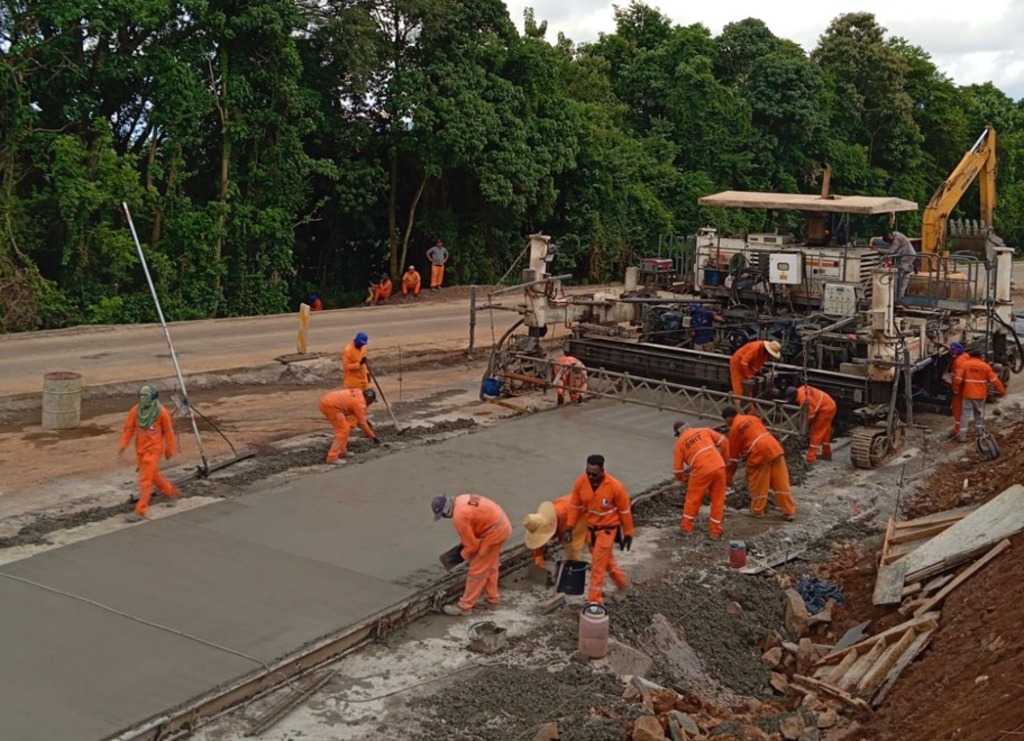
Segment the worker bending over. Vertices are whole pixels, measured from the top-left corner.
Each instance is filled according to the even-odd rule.
[[[753,379],[761,373],[769,357],[779,361],[781,357],[781,346],[779,342],[772,340],[754,340],[745,344],[733,353],[730,359],[730,375],[733,394],[737,396],[746,396],[744,382]]]
[[[410,265],[402,277],[402,295],[407,295],[411,293],[415,296],[419,296],[421,288],[421,276],[414,266]]]
[[[740,460],[746,458],[746,480],[751,499],[749,516],[760,518],[764,516],[767,506],[769,490],[773,493],[776,505],[782,512],[784,519],[791,522],[795,517],[795,504],[792,497],[789,476],[782,446],[767,430],[760,419],[754,416],[741,414],[733,407],[725,407],[722,412],[723,419],[730,425],[729,440],[729,457],[726,483],[730,485]]]
[[[499,604],[498,580],[500,555],[504,544],[511,533],[511,524],[499,504],[477,494],[462,494],[450,499],[442,494],[433,498],[431,505],[435,521],[450,517],[462,543],[461,558],[469,562],[464,593],[457,605],[445,605],[442,609],[446,615],[469,615],[483,593],[488,604],[495,606]]]
[[[962,365],[971,358],[965,351],[964,345],[959,342],[952,342],[949,348],[952,361],[949,367],[949,382],[952,387],[953,382]],[[955,437],[960,433],[963,408],[963,385],[958,389],[954,388],[951,407],[954,420],[954,425],[951,437]]]
[[[532,551],[534,564],[540,568],[545,568],[545,546],[550,542],[563,540],[569,530],[567,522],[571,508],[571,493],[550,501],[541,502],[537,513],[525,515],[523,522],[526,548]],[[576,561],[580,559],[586,538],[587,531],[585,519],[580,517],[572,531],[571,541],[565,546],[564,555],[566,560]]]
[[[581,517],[585,520],[589,536],[587,541],[590,548],[592,561],[588,602],[603,603],[603,588],[606,574],[610,574],[619,591],[617,596],[621,600],[628,596],[629,582],[627,575],[618,565],[613,555],[613,546],[618,541],[621,550],[630,550],[635,533],[630,506],[630,496],[621,482],[604,472],[605,458],[601,455],[595,454],[588,457],[585,473],[576,480],[571,494],[570,509],[566,525],[568,531],[565,538],[569,538]]]
[[[371,389],[345,389],[328,392],[319,400],[319,410],[332,425],[335,432],[334,440],[328,452],[326,462],[330,464],[341,462],[347,455],[347,445],[352,427],[349,419],[354,419],[356,424],[371,441],[375,445],[379,445],[380,441],[369,422],[367,417],[369,405],[376,401],[376,393]]]
[[[677,440],[674,447],[673,462],[674,476],[678,481],[687,483],[680,527],[684,535],[693,533],[695,521],[706,494],[711,498],[709,531],[712,539],[720,539],[723,533],[723,522],[726,493],[726,467],[725,458],[728,454],[729,444],[726,437],[708,428],[694,428],[684,421],[676,421],[672,427]]]
[[[370,387],[369,372],[366,359],[368,340],[368,335],[364,332],[360,332],[344,348],[341,355],[342,361],[343,384],[345,388],[362,390]]]
[[[119,447],[119,455],[125,452],[133,436],[135,440],[139,492],[134,512],[128,515],[127,520],[134,523],[145,518],[154,487],[163,495],[170,498],[170,505],[179,494],[179,489],[162,476],[159,470],[159,460],[162,453],[169,461],[175,453],[175,440],[172,421],[169,412],[159,403],[157,390],[149,385],[143,385],[139,392],[139,402],[131,408],[125,421]]]
[[[787,402],[801,406],[806,406],[808,413],[808,421],[810,425],[809,446],[805,459],[809,464],[814,464],[819,454],[826,461],[832,461],[831,441],[832,437],[832,425],[838,409],[833,398],[825,392],[809,385],[788,388],[786,392]]]
[[[960,442],[967,442],[969,428],[973,419],[977,432],[981,435],[984,431],[984,419],[985,405],[990,383],[1001,397],[1006,395],[1006,388],[992,368],[982,357],[978,350],[970,351],[970,358],[960,365],[953,380],[954,394],[962,394],[963,406],[961,425],[956,439]]]
[[[388,274],[384,274],[379,283],[371,285],[368,291],[368,295],[365,303],[375,305],[379,303],[384,303],[391,295],[393,291],[393,284]]]
[[[585,365],[573,356],[564,355],[555,362],[553,383],[557,393],[557,406],[563,405],[567,395],[572,403],[579,405],[583,402],[584,394],[587,390],[588,375]]]

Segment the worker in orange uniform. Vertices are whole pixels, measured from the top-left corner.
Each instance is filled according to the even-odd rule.
[[[806,406],[808,411],[808,421],[810,425],[809,447],[804,458],[808,464],[814,464],[819,454],[826,461],[832,461],[831,439],[832,435],[832,425],[838,409],[833,398],[825,392],[809,385],[803,385],[798,387],[789,387],[786,392],[787,402],[801,406]]]
[[[965,351],[964,345],[959,342],[952,342],[949,347],[950,354],[953,359],[949,367],[949,377],[948,381],[951,386],[961,366],[969,360],[970,356]],[[953,391],[951,408],[954,420],[954,424],[953,431],[950,437],[955,437],[960,433],[963,405],[962,386],[960,391]]]
[[[758,518],[763,517],[767,506],[769,490],[773,493],[776,504],[787,521],[795,519],[796,508],[792,497],[789,477],[783,448],[773,435],[769,433],[760,419],[754,416],[741,414],[733,407],[725,407],[722,412],[723,419],[730,425],[729,440],[729,457],[726,484],[730,485],[740,460],[746,458],[746,477],[751,500],[749,515]]]
[[[411,293],[415,296],[419,296],[421,288],[421,276],[414,266],[410,265],[402,277],[402,295],[407,295]]]
[[[568,539],[580,518],[585,519],[592,562],[588,598],[589,603],[603,603],[603,588],[606,574],[610,574],[619,591],[617,597],[620,601],[625,599],[629,591],[629,581],[627,575],[618,565],[613,555],[613,545],[618,542],[621,550],[630,550],[635,532],[630,506],[630,496],[621,482],[606,473],[604,469],[605,459],[601,454],[588,455],[585,473],[576,480],[571,494],[570,509],[566,524],[567,532],[563,539]]]
[[[554,377],[552,382],[556,389],[558,406],[564,405],[567,395],[571,402],[578,405],[582,403],[587,387],[588,376],[585,365],[573,356],[565,355],[556,361],[554,369]]]
[[[169,412],[159,403],[157,390],[148,384],[140,388],[138,403],[131,408],[125,421],[119,447],[119,455],[124,453],[134,435],[137,464],[139,493],[134,512],[128,515],[128,521],[137,522],[145,518],[154,487],[173,504],[179,493],[179,489],[162,476],[159,470],[159,460],[162,453],[169,461],[175,453],[175,440],[172,421]]]
[[[989,383],[994,387],[999,396],[1005,396],[1006,390],[1004,385],[992,368],[983,358],[979,351],[970,351],[970,358],[960,365],[953,380],[954,394],[962,394],[963,404],[961,426],[956,439],[960,442],[967,442],[969,428],[973,419],[978,435],[984,433],[984,419],[985,403],[989,390]]]
[[[307,299],[307,303],[310,307],[310,311],[314,312],[323,310],[323,306],[322,301],[316,294],[310,294]]]
[[[352,426],[349,420],[353,419],[366,436],[377,446],[380,442],[368,420],[368,406],[376,401],[376,393],[371,389],[345,389],[328,392],[319,400],[319,410],[332,425],[335,432],[334,440],[328,452],[326,462],[330,464],[335,464],[343,461],[347,454],[347,445]]]
[[[533,562],[540,568],[545,568],[545,546],[552,540],[561,541],[569,530],[567,524],[571,506],[571,493],[550,501],[546,501],[541,503],[536,513],[526,515],[523,521],[525,531],[525,547],[533,552]],[[566,546],[564,552],[565,560],[578,561],[585,543],[587,530],[584,518],[579,518],[572,532],[572,539]]]
[[[744,381],[751,380],[761,373],[769,357],[779,361],[781,357],[781,346],[779,342],[772,340],[754,340],[745,344],[733,353],[730,359],[730,375],[733,394],[737,396],[745,396]]]
[[[375,305],[386,302],[393,292],[393,284],[389,275],[385,273],[382,277],[379,283],[371,285],[369,289],[367,299],[365,303]]]
[[[498,580],[500,555],[505,542],[511,534],[511,526],[507,516],[498,504],[478,494],[461,494],[450,500],[446,495],[442,494],[432,498],[431,505],[435,521],[450,517],[462,543],[461,558],[469,562],[464,593],[456,605],[445,605],[442,609],[446,615],[469,615],[482,594],[489,605],[495,606],[499,604]]]
[[[681,531],[685,534],[693,534],[695,521],[705,496],[710,496],[710,537],[716,540],[722,538],[726,490],[726,465],[725,461],[729,448],[728,438],[709,428],[694,428],[684,421],[676,421],[672,428],[677,441],[674,447],[673,460],[674,477],[681,482],[686,481],[687,485],[680,526]]]
[[[370,387],[369,372],[366,359],[368,342],[368,335],[364,332],[359,332],[350,343],[346,345],[341,354],[342,363],[343,383],[345,388],[362,390]]]

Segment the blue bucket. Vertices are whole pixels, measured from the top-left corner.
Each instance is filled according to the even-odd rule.
[[[708,267],[704,269],[704,284],[711,286],[718,286],[722,284],[722,272],[717,269]]]
[[[494,378],[485,378],[482,383],[482,395],[489,397],[499,397],[501,394],[503,383],[500,379]]]
[[[586,581],[586,573],[589,567],[589,563],[584,561],[567,560],[560,563],[558,584],[556,586],[556,593],[563,593],[571,595],[579,595],[584,593]]]

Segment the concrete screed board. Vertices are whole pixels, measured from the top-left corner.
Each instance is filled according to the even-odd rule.
[[[51,551],[0,567],[0,634],[4,637],[0,660],[0,739],[104,739],[255,671],[317,639],[351,626],[403,600],[444,573],[436,556],[458,541],[450,521],[433,522],[428,503],[436,493],[478,492],[501,503],[515,528],[507,548],[522,544],[521,518],[543,501],[569,492],[589,453],[605,454],[607,472],[621,479],[634,495],[670,477],[673,415],[637,406],[596,402],[519,419],[431,445],[423,445],[200,508]]]

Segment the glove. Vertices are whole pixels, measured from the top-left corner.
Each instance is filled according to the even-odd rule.
[[[373,437],[375,438],[372,438],[372,443],[375,447],[376,446],[381,444],[381,440],[377,437]]]
[[[633,536],[629,535],[624,535],[621,540],[620,547],[620,551],[629,551],[633,540]]]
[[[360,361],[360,365],[365,365],[367,362],[367,358],[363,357]]]

